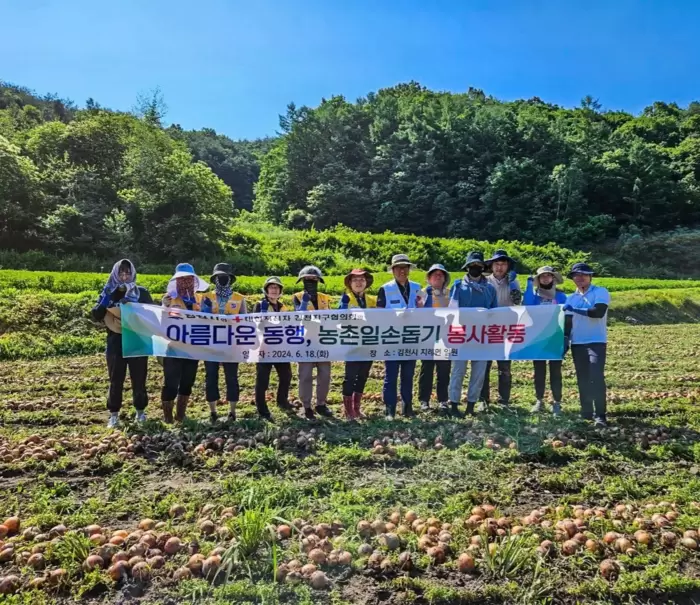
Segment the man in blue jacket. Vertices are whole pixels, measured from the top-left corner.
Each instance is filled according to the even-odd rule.
[[[486,266],[482,252],[470,252],[463,267],[467,272],[463,278],[455,281],[452,287],[450,295],[451,301],[450,306],[461,308],[480,308],[491,309],[498,306],[496,290],[483,275]],[[473,415],[475,411],[475,405],[479,397],[484,382],[488,361],[472,360],[467,399],[467,415]],[[451,412],[454,416],[459,416],[459,404],[461,400],[462,388],[467,367],[467,360],[453,360],[449,389]]]

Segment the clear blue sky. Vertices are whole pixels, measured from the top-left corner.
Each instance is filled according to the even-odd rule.
[[[89,96],[111,109],[130,110],[138,94],[159,85],[170,109],[165,120],[189,128],[211,127],[236,139],[274,134],[288,102],[316,106],[322,98],[340,94],[351,100],[377,89],[413,79],[434,90],[466,91],[471,85],[504,100],[537,96],[546,101],[572,107],[587,93],[598,98],[605,108],[637,112],[655,100],[674,101],[682,105],[700,98],[700,0],[421,0],[336,0],[291,2],[279,0],[0,0],[0,78],[44,92],[55,92],[82,105]]]

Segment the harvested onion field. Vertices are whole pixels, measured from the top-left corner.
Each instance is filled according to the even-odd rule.
[[[469,603],[700,603],[700,419],[699,325],[612,326],[608,371],[610,428],[597,431],[579,420],[572,362],[565,362],[565,403],[562,418],[529,415],[533,399],[530,363],[514,363],[514,409],[508,412],[495,408],[473,420],[446,420],[429,414],[410,421],[384,422],[380,398],[382,366],[376,363],[369,386],[368,420],[357,424],[338,419],[311,423],[274,411],[275,425],[258,422],[252,402],[254,367],[242,367],[242,397],[237,424],[211,426],[203,396],[203,368],[198,378],[190,419],[181,427],[169,428],[159,421],[160,366],[153,361],[149,377],[150,419],[142,428],[129,423],[131,408],[123,409],[121,432],[107,431],[104,402],[108,381],[102,355],[0,361],[0,521],[0,584],[0,603],[284,603],[438,604]],[[331,407],[339,415],[342,366],[334,365]]]

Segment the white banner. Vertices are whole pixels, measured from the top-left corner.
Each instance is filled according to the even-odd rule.
[[[398,310],[382,309],[275,313],[240,315],[214,315],[133,303],[121,306],[123,352],[125,357],[152,356],[173,357],[225,362],[287,362],[401,360],[423,359],[432,360],[496,360],[561,359],[564,351],[563,314],[559,305],[486,309],[418,309]]]

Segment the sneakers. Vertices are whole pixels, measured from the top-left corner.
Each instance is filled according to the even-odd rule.
[[[390,414],[388,414],[385,416],[385,420],[389,422],[393,422],[395,418],[394,415]]]
[[[480,413],[484,413],[489,411],[489,405],[488,403],[484,401],[480,401],[477,406],[476,411]]]
[[[146,422],[147,418],[146,414],[144,410],[136,410],[135,417],[135,422],[140,424]]]
[[[332,412],[328,407],[327,405],[323,404],[321,405],[316,405],[315,411],[320,415],[326,417],[333,417],[333,413]]]
[[[287,401],[284,401],[286,402],[276,404],[278,405],[276,406],[281,410],[285,412],[292,412],[295,410],[294,406]]]
[[[554,416],[560,416],[561,414],[561,403],[559,402],[553,402],[552,412]]]
[[[449,415],[450,413],[450,404],[447,402],[439,402],[438,407],[438,411],[440,415]],[[452,404],[453,406],[457,404]]]
[[[428,401],[421,401],[420,404],[420,408],[421,412],[429,412],[430,410],[430,405]]]
[[[118,413],[111,413],[107,424],[108,428],[113,429],[117,428],[119,425],[119,417]]]
[[[544,412],[544,406],[545,408],[543,401],[538,399],[535,404],[531,409],[531,413],[535,414]]]
[[[607,423],[606,419],[602,417],[595,417],[594,420],[594,427],[597,428],[604,428],[608,426]]]
[[[310,407],[304,409],[304,412],[306,419],[311,420],[315,420],[316,416],[313,409]]]

